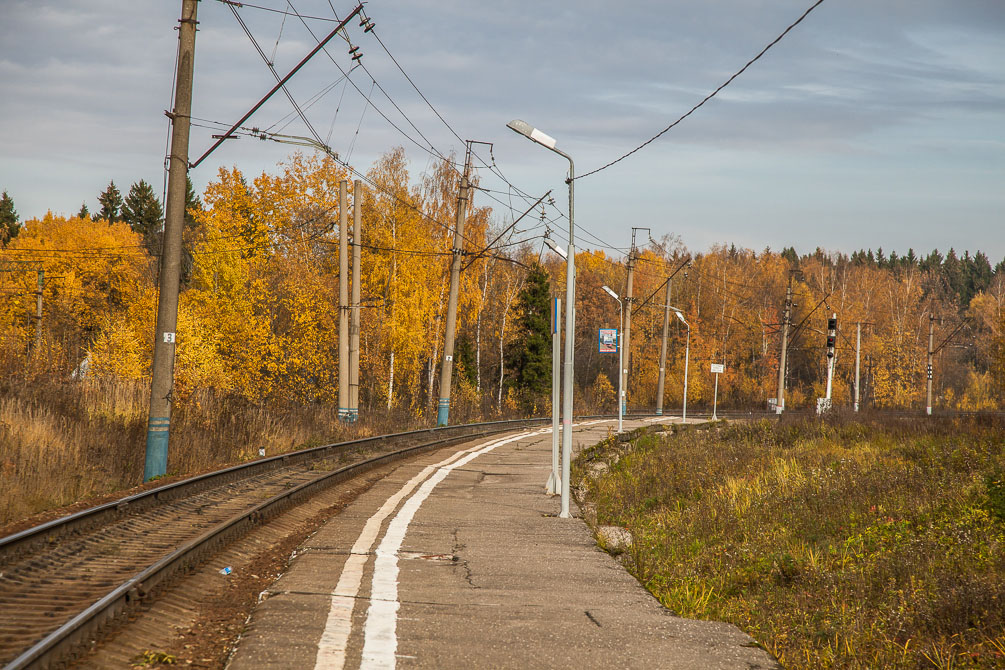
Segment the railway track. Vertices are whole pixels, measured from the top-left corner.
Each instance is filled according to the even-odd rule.
[[[51,667],[72,658],[74,651],[94,638],[134,606],[153,597],[174,576],[197,565],[266,519],[295,505],[327,487],[416,452],[544,422],[543,420],[497,422],[415,431],[333,444],[260,460],[186,480],[77,513],[0,539],[0,661],[6,669]]]

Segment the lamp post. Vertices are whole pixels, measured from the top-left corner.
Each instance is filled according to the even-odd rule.
[[[521,120],[512,120],[506,125],[512,130],[564,157],[569,161],[569,175],[567,181],[569,188],[569,238],[567,262],[565,321],[566,328],[565,339],[565,356],[563,380],[562,443],[561,518],[570,518],[570,479],[572,443],[573,381],[574,352],[575,266],[574,227],[574,163],[572,157],[556,148],[556,140]]]
[[[619,320],[618,343],[618,361],[619,367],[618,382],[618,433],[621,433],[623,429],[623,381],[624,377],[623,370],[624,366],[623,357],[623,341],[624,321],[623,304],[618,294],[609,287],[605,285],[601,288],[619,303]]]
[[[682,424],[686,422],[687,395],[688,381],[689,350],[690,326],[679,309],[674,307],[670,307],[675,313],[678,318],[687,328],[686,348],[685,359],[684,384],[682,411]]]

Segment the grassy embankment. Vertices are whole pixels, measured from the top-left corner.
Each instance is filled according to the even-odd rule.
[[[25,518],[89,498],[128,489],[141,483],[143,472],[149,386],[137,383],[90,380],[73,383],[40,378],[30,380],[9,378],[0,380],[0,535]],[[195,395],[176,405],[173,418],[169,476],[198,473],[257,458],[259,447],[265,447],[267,455],[369,435],[395,432],[429,423],[411,412],[365,411],[360,423],[348,425],[337,420],[337,408],[325,402],[307,406],[277,400],[261,403],[207,393]]]
[[[749,633],[788,668],[1005,668],[1005,421],[1001,417],[960,420],[874,417],[864,420],[836,417],[826,421],[770,421],[644,436],[622,445],[609,439],[583,455],[574,476],[595,508],[597,524],[628,528],[633,540],[621,557],[630,570],[666,607],[685,617],[731,621]]]

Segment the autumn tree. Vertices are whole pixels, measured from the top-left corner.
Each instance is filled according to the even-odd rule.
[[[121,194],[115,185],[111,180],[108,186],[98,197],[99,209],[98,214],[98,218],[113,223],[121,219],[121,209],[123,202]]]
[[[17,236],[20,230],[20,226],[17,213],[15,209],[13,200],[5,190],[0,198],[0,241],[5,245],[9,243],[11,239]]]

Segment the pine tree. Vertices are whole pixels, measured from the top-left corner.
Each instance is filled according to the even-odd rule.
[[[111,180],[108,186],[98,197],[99,209],[98,214],[98,218],[113,223],[121,220],[121,208],[123,203],[121,194],[115,185]]]
[[[138,183],[134,183],[124,201],[122,208],[122,220],[126,222],[133,231],[143,235],[145,245],[151,253],[156,253],[163,220],[163,210],[150,185],[141,179]]]
[[[86,205],[86,203],[82,203],[82,205],[77,217],[83,219],[89,219],[90,215],[89,211]]]
[[[516,301],[518,310],[516,346],[511,349],[507,358],[507,365],[513,374],[513,385],[522,392],[528,402],[545,394],[551,387],[551,345],[549,300],[550,296],[549,277],[543,268],[536,266],[531,271]]]
[[[0,198],[0,241],[5,245],[12,239],[17,236],[20,231],[20,226],[17,213],[15,209],[13,200],[5,190]]]

